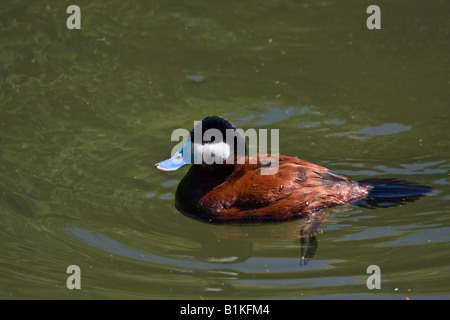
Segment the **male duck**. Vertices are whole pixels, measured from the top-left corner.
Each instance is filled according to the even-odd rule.
[[[192,163],[191,167],[179,184],[176,193],[176,208],[186,214],[213,222],[232,222],[272,220],[285,220],[297,217],[306,217],[326,207],[348,204],[367,198],[373,186],[351,180],[324,167],[292,157],[279,155],[278,167],[274,174],[264,174],[261,169],[267,168],[273,158],[269,155],[249,156],[244,137],[228,120],[217,116],[209,116],[198,123],[190,132],[190,138],[174,156],[155,165],[157,169],[164,171],[176,170],[187,164]],[[203,138],[207,130],[213,129],[224,137],[231,131],[235,134],[233,142],[220,139],[202,139],[197,142],[194,132],[201,133]],[[213,162],[207,161],[205,155],[215,158]],[[238,148],[243,141],[244,148]]]

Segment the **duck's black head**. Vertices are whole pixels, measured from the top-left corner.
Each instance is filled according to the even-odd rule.
[[[157,169],[165,171],[173,171],[178,169],[187,164],[200,164],[204,165],[221,164],[227,164],[234,163],[236,156],[244,156],[248,154],[248,150],[246,145],[244,136],[230,121],[218,116],[208,116],[201,121],[195,122],[194,128],[191,130],[187,140],[183,145],[181,149],[170,158],[155,165]]]

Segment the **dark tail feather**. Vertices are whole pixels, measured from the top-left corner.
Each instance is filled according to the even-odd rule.
[[[410,182],[394,179],[367,179],[365,180],[359,181],[359,183],[372,186],[367,199],[359,201],[355,204],[366,207],[388,207],[401,205],[405,203],[414,201],[432,191],[431,187],[420,185]]]

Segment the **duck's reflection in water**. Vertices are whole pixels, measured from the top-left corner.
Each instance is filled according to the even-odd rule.
[[[298,247],[298,256],[300,266],[306,265],[315,255],[318,249],[318,242],[316,237],[322,232],[318,229],[323,223],[327,223],[329,217],[339,212],[348,211],[349,207],[340,207],[338,208],[328,208],[316,213],[308,218],[303,218],[282,222],[247,223],[245,224],[229,224],[222,225],[199,222],[200,225],[193,229],[191,236],[199,244],[199,248],[194,250],[176,250],[169,252],[172,254],[190,256],[200,261],[211,263],[224,264],[234,264],[244,262],[251,258],[264,257],[272,263],[274,259],[279,259],[280,246],[296,244]],[[256,246],[259,250],[254,250]]]

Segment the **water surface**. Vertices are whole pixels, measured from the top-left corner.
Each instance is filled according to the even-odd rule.
[[[282,299],[315,298],[412,299],[449,298],[450,183],[449,102],[449,6],[447,1],[413,1],[379,2],[382,14],[382,30],[367,30],[366,25],[368,1],[259,1],[254,3],[234,1],[95,1],[77,1],[82,13],[81,30],[67,30],[66,4],[60,1],[33,1],[7,0],[0,8],[0,299]],[[400,206],[373,209],[355,206],[325,211],[318,219],[259,225],[225,226],[208,224],[184,216],[174,209],[174,196],[177,183],[187,171],[158,172],[153,164],[167,158],[176,142],[169,140],[174,128],[190,129],[195,121],[212,114],[224,116],[243,129],[280,129],[280,153],[314,162],[357,180],[371,178],[398,178],[433,187],[433,193],[417,201]],[[68,265],[78,265],[81,270],[81,290],[69,290],[66,285]],[[379,265],[381,272],[381,289],[369,290],[366,285],[368,265]]]

